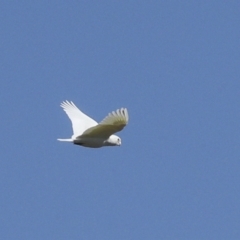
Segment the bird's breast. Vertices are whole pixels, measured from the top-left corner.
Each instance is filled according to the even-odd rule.
[[[86,138],[78,137],[78,138],[74,140],[74,144],[86,147],[94,148],[98,148],[104,146],[104,139],[94,138],[95,139],[91,138]]]

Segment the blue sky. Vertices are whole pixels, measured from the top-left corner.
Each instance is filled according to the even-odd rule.
[[[1,1],[0,16],[1,45],[0,64],[1,127],[0,196],[0,239],[117,239],[240,239],[240,97],[240,28],[240,1],[50,1],[13,1]],[[127,107],[130,115],[129,125],[118,134],[122,139],[122,146],[90,149],[56,141],[58,137],[67,138],[72,134],[70,121],[59,106],[62,100],[71,100],[84,112],[99,122],[110,112],[120,107]]]

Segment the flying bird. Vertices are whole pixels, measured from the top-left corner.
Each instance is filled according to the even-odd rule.
[[[56,139],[60,141],[73,142],[74,144],[92,148],[97,148],[105,146],[121,146],[121,139],[117,136],[113,134],[120,131],[128,124],[129,117],[128,112],[126,108],[122,108],[117,110],[110,113],[99,123],[98,123],[78,109],[76,105],[71,101],[63,101],[60,105],[68,116],[72,123],[73,134],[70,139]]]

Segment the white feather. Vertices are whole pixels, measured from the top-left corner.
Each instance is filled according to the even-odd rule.
[[[68,116],[72,123],[72,127],[73,131],[72,139],[74,139],[79,136],[86,130],[89,128],[94,126],[98,123],[79,110],[73,102],[65,101],[66,102],[62,102],[60,106],[61,106]]]
[[[111,136],[113,134],[120,131],[127,125],[129,117],[128,116],[128,112],[126,108],[122,108],[115,111],[116,112],[109,113],[107,117],[106,117],[97,125],[88,129],[84,132],[83,132],[82,136],[95,137],[100,137],[107,138]]]

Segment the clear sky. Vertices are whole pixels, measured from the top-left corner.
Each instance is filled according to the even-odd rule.
[[[30,1],[2,0],[0,8],[0,90],[1,108],[0,209],[0,239],[9,240],[94,239],[98,240],[185,239],[240,239],[240,26],[240,2],[219,0],[193,1],[73,1],[54,0]],[[122,146],[93,149],[76,146],[70,143],[58,142],[57,138],[68,138],[72,135],[71,122],[59,106],[62,100],[71,100],[84,112],[99,122],[110,112],[121,107],[127,107],[130,115],[129,125],[118,134],[122,139]]]

